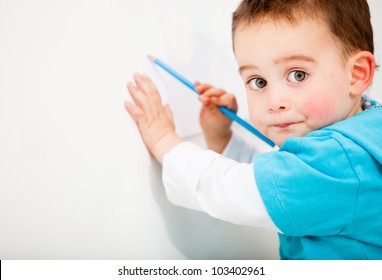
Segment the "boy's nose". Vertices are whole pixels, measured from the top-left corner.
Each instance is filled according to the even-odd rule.
[[[287,90],[283,84],[284,83],[273,83],[269,85],[268,86],[267,96],[268,100],[268,112],[273,113],[285,111],[289,110],[291,106],[291,100],[293,95]]]
[[[290,107],[290,102],[284,99],[280,99],[276,98],[278,99],[271,99],[269,102],[268,111],[272,113],[275,112],[285,111],[289,109]]]

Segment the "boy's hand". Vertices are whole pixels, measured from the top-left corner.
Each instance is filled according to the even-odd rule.
[[[126,109],[138,125],[138,128],[145,144],[151,154],[155,156],[159,162],[162,162],[164,154],[171,150],[175,146],[184,141],[175,133],[175,129],[172,114],[168,106],[162,106],[159,94],[155,86],[148,76],[136,73],[134,76],[135,85],[131,82],[127,83],[127,88],[134,101],[135,104],[126,101],[124,105]]]
[[[218,106],[224,106],[236,112],[238,108],[235,96],[227,93],[224,90],[216,88],[208,84],[203,84],[196,82],[196,91],[201,94],[199,98],[203,105],[200,114],[200,123],[204,132],[205,138],[209,148],[219,153],[223,152],[224,149],[231,137],[232,133],[231,127],[232,121],[219,110]]]

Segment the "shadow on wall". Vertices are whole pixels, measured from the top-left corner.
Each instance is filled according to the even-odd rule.
[[[204,213],[187,209],[182,207],[175,206],[168,201],[163,187],[158,188],[157,178],[161,178],[161,169],[160,164],[151,158],[152,164],[156,168],[151,168],[150,179],[153,196],[161,211],[168,235],[175,247],[188,259],[279,259],[277,234],[268,230],[252,228],[248,226],[241,226],[222,221],[211,217]]]

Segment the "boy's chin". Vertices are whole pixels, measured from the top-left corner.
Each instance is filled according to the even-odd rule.
[[[296,137],[303,137],[312,131],[309,129],[303,129],[295,130],[297,129],[293,130],[285,131],[280,132],[272,131],[271,135],[268,136],[268,138],[272,140],[278,147],[281,147],[289,138]]]
[[[285,142],[286,141],[290,138],[295,137],[302,137],[305,135],[289,134],[285,134],[283,135],[278,135],[272,138],[269,138],[279,147],[281,147]]]

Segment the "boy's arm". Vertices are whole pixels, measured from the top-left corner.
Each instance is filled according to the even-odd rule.
[[[168,107],[162,106],[160,98],[155,86],[146,75],[134,74],[135,85],[128,83],[128,89],[135,103],[126,102],[125,107],[136,122],[142,137],[148,149],[163,165],[163,179],[168,197],[173,203],[197,210],[204,211],[217,218],[235,223],[276,229],[265,208],[255,183],[252,165],[248,164],[242,165],[234,161],[227,159],[212,151],[206,151],[191,143],[185,141],[176,134],[171,114]]]
[[[207,151],[189,142],[184,142],[173,149],[165,155],[163,163],[163,181],[168,199],[174,204],[195,210],[203,211],[216,218],[238,224],[270,229],[275,231],[279,231],[271,219],[265,207],[256,185],[253,173],[253,164],[249,164],[239,163],[233,160],[228,159],[210,150]]]

